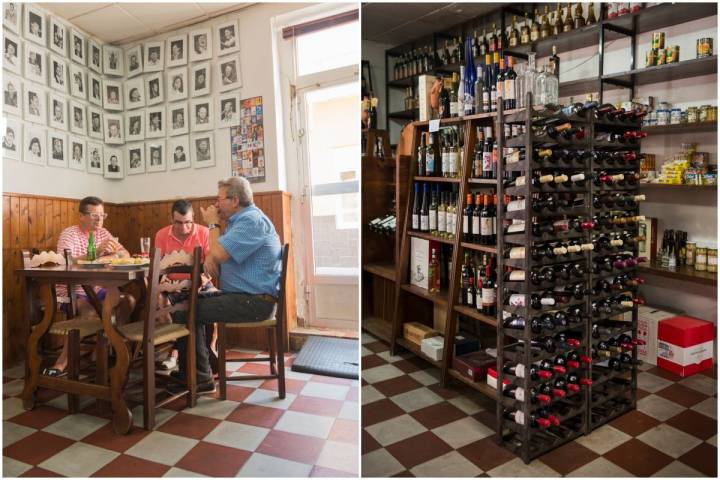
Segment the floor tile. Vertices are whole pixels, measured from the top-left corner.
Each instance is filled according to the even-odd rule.
[[[717,397],[709,397],[703,401],[692,406],[690,409],[696,411],[716,420],[717,420],[717,412],[718,406]]]
[[[676,383],[673,383],[669,386],[654,393],[655,394],[688,408],[708,398],[708,396],[695,390]]]
[[[361,357],[361,367],[362,375],[364,378],[365,371],[387,364],[387,362],[381,357],[371,352],[372,354],[365,356]]]
[[[675,428],[665,423],[663,423],[635,438],[645,443],[674,458],[677,458],[703,442],[700,439]]]
[[[393,363],[393,365],[403,371],[404,373],[409,374],[426,368],[426,361],[424,365],[418,365],[417,362],[413,362],[411,357],[407,359],[404,359]]]
[[[370,334],[363,331],[362,333],[361,331],[361,338],[360,336],[361,345],[364,345],[368,343],[372,343],[378,341],[377,338]]]
[[[312,414],[336,417],[342,408],[343,404],[343,400],[337,400],[299,395],[291,405],[288,410],[293,411],[297,411]]]
[[[254,453],[243,466],[237,476],[242,477],[307,477],[312,469],[312,465],[295,462],[258,453]]]
[[[307,382],[299,380],[290,379],[286,378],[285,383],[286,393],[290,393],[297,394],[302,390]],[[278,379],[270,379],[265,381],[258,387],[264,389],[278,392]],[[238,400],[239,399],[232,398],[228,395],[229,400],[241,401],[245,398]],[[251,391],[248,393],[252,393],[252,389],[247,389]]]
[[[361,440],[360,444],[361,448],[361,455],[364,455],[378,449],[383,447],[364,429],[361,429]]]
[[[386,364],[376,367],[367,369],[362,372],[362,376],[364,380],[371,384],[377,383],[386,380],[404,375],[403,371],[390,364]]]
[[[631,437],[625,433],[609,425],[604,425],[586,436],[582,436],[575,440],[576,442],[600,455],[604,454],[627,442]]]
[[[324,399],[339,400],[341,401],[345,399],[349,390],[349,386],[339,385],[335,385],[326,383],[322,383],[310,381],[306,383],[300,394],[306,396],[323,398]]]
[[[389,350],[385,350],[387,351],[382,351],[377,353],[377,355],[387,362],[389,363],[393,363],[404,360],[405,359],[412,354],[392,355],[390,354]]]
[[[652,447],[637,439],[631,439],[623,444],[606,453],[604,457],[636,476],[649,477],[672,462],[673,458]]]
[[[161,477],[171,468],[162,464],[127,455],[122,454],[95,472],[91,477]]]
[[[653,427],[657,426],[660,422],[656,419],[637,410],[633,410],[609,422],[611,426],[629,435],[634,437],[639,435]]]
[[[254,388],[247,387],[243,386],[239,386],[228,384],[227,386],[226,399],[237,402],[241,402],[245,400],[254,390]],[[217,393],[218,397],[213,397],[219,399],[219,391],[220,389],[218,384],[216,395]],[[272,387],[266,389],[272,390]],[[265,385],[265,383],[262,384]]]
[[[366,404],[362,406],[362,423],[363,427],[368,427],[377,423],[396,417],[403,415],[404,411],[394,403],[387,399],[383,399],[372,403]]]
[[[75,440],[79,440],[89,435],[110,422],[109,420],[102,418],[84,414],[69,415],[56,422],[45,427],[42,430],[59,436],[63,436]]]
[[[19,396],[22,392],[24,388],[25,383],[23,379],[16,379],[2,384],[2,392],[4,396]]]
[[[195,415],[212,418],[219,420],[223,420],[237,408],[237,403],[233,401],[227,400],[224,401],[204,396],[200,396],[195,407],[183,410],[185,414]]]
[[[409,415],[405,414],[382,422],[371,425],[365,428],[370,435],[382,446],[387,446],[425,432],[427,429]]]
[[[253,453],[243,450],[201,441],[188,452],[175,466],[186,470],[195,472],[212,477],[234,477],[240,469]]]
[[[32,465],[27,464],[13,459],[9,457],[3,456],[3,476],[7,478],[14,477],[18,477],[22,474],[33,468]]]
[[[410,472],[417,477],[474,477],[484,472],[480,468],[455,451],[452,451],[416,466],[410,469]]]
[[[259,427],[232,422],[224,421],[203,439],[204,441],[217,444],[249,451],[254,451],[261,443],[270,431],[266,428]]]
[[[442,402],[443,398],[424,387],[391,397],[390,400],[406,412],[411,412]]]
[[[603,457],[598,457],[598,458],[567,474],[568,477],[599,477],[603,478],[610,477],[631,477],[632,474],[610,461]]]
[[[503,446],[498,445],[494,437],[488,437],[467,445],[457,450],[462,455],[476,465],[483,471],[488,471],[517,457]]]
[[[68,477],[87,477],[106,465],[117,457],[120,453],[98,447],[77,442],[62,451],[42,462],[38,466],[44,469],[52,471]]]
[[[112,424],[109,423],[86,437],[81,442],[121,453],[126,451],[147,436],[150,432],[136,426],[131,427],[131,429],[126,435],[119,435],[115,433]]]
[[[326,416],[316,415],[287,410],[274,427],[277,430],[300,434],[308,435],[319,438],[326,439],[334,422],[334,418]]]
[[[656,395],[651,395],[642,399],[637,402],[637,409],[640,411],[661,421],[665,421],[683,411],[684,407],[676,403]]]
[[[297,372],[289,369],[286,369],[285,376],[286,374],[286,379],[291,379],[303,381],[308,381],[312,379],[313,375],[301,372]]]
[[[678,460],[694,469],[699,471],[705,475],[710,477],[717,478],[717,447],[710,445],[706,443],[702,443],[679,458]]]
[[[244,424],[267,428],[273,428],[282,415],[284,411],[280,409],[243,403],[238,406],[225,420]]]
[[[411,377],[423,385],[426,386],[432,385],[438,383],[440,378],[440,374],[438,369],[432,368],[434,369],[426,369],[417,371],[409,374]]]
[[[567,474],[598,458],[598,454],[575,441],[571,441],[539,457],[542,462],[554,470],[563,475]]]
[[[417,389],[423,386],[417,380],[407,375],[402,376],[379,382],[364,388],[372,388],[387,397],[390,397]]]
[[[354,445],[358,445],[359,425],[357,421],[337,418],[334,422],[329,435],[328,438],[330,440],[354,444]]]
[[[39,431],[22,439],[3,449],[3,455],[31,465],[37,465],[43,461],[55,455],[73,444],[72,440],[45,432]]]
[[[640,388],[651,393],[654,393],[669,386],[674,383],[671,381],[652,374],[648,372],[640,372],[638,375],[638,388]]]
[[[21,399],[16,397],[12,397],[3,400],[2,418],[5,420],[12,418],[26,412],[23,407],[23,403]]]
[[[360,408],[358,402],[345,401],[338,415],[338,418],[359,421],[360,412]]]
[[[363,477],[391,477],[401,472],[405,471],[405,467],[384,448],[380,448],[369,453],[365,454],[361,457],[361,469]]]
[[[376,342],[372,342],[362,345],[366,348],[376,353],[382,352],[385,351],[389,351],[389,348],[387,344],[381,341],[374,341]]]
[[[256,452],[297,462],[308,464],[315,464],[325,443],[323,439],[281,431],[275,430],[269,432],[260,445],[257,447]]]
[[[475,402],[463,396],[460,396],[447,401],[468,415],[473,415],[482,410],[482,408]]]
[[[357,445],[329,440],[326,441],[318,458],[315,463],[320,466],[354,474],[358,474],[358,450]]]
[[[415,466],[447,453],[454,449],[432,432],[427,431],[418,435],[399,441],[385,447],[406,469],[410,469]]]
[[[433,429],[432,432],[453,448],[457,449],[474,442],[493,435],[495,432],[486,426],[471,417],[467,417]]]
[[[647,370],[647,372],[654,375],[665,379],[675,383],[681,380],[683,378],[678,375],[674,373],[656,366],[653,366]]]
[[[666,424],[702,440],[706,440],[717,433],[717,421],[693,410],[686,410],[666,421]]]
[[[213,418],[180,412],[156,429],[159,431],[183,437],[200,440],[212,431],[216,427],[220,424],[221,420]]]
[[[357,379],[343,378],[324,375],[320,375],[314,374],[310,380],[310,382],[328,384],[342,386],[352,386],[353,382],[357,382]]]
[[[11,418],[12,422],[29,427],[38,429],[42,429],[68,416],[67,412],[56,408],[43,405],[35,407],[33,410],[25,411],[22,413]]]
[[[717,395],[717,380],[704,375],[700,375],[696,374],[689,377],[685,378],[679,382],[682,385],[696,390],[709,396],[713,395]]]
[[[370,355],[374,355],[374,352],[373,352],[365,347],[366,346],[361,346],[361,357],[364,357]]]
[[[3,437],[3,448],[4,448],[36,432],[36,429],[16,424],[8,421],[3,423],[2,433]]]
[[[155,425],[158,427],[163,424],[177,414],[177,411],[167,408],[157,408],[155,411]],[[143,428],[143,415],[144,409],[143,405],[138,405],[132,409],[133,424],[138,427]],[[182,408],[178,409],[188,411],[185,406],[185,399],[179,399],[182,403]]]
[[[526,465],[520,458],[514,458],[514,459],[487,472],[492,477],[555,477],[559,476],[557,472],[552,469],[541,461],[537,459]]]
[[[45,406],[52,407],[56,408],[63,411],[68,412],[68,403],[66,394],[61,394],[44,403]],[[80,396],[79,403],[79,408],[81,411],[88,406],[95,403],[96,401],[95,397],[85,396]]]
[[[449,402],[444,402],[433,405],[415,411],[409,414],[428,429],[432,429],[453,422],[462,418],[466,417],[466,414]]]
[[[206,476],[201,474],[174,467],[173,467],[168,470],[163,477],[175,477],[179,478],[206,477]]]
[[[247,403],[284,410],[288,408],[296,398],[296,394],[287,393],[285,399],[279,399],[276,391],[257,389],[251,395],[246,398],[244,402]]]
[[[437,383],[426,386],[429,389],[444,399],[449,400],[465,393],[462,389],[463,385],[462,384],[458,385],[449,384],[448,388],[443,387],[440,383]]]
[[[717,435],[713,435],[710,439],[706,440],[706,443],[710,443],[709,444],[714,446],[717,447]]]
[[[681,462],[677,461],[674,461],[659,471],[655,473],[654,477],[704,477],[703,474]]]
[[[19,476],[21,477],[34,478],[63,477],[63,476],[55,472],[43,469],[39,467],[34,467]]]
[[[317,477],[340,478],[356,478],[359,476],[357,474],[353,474],[315,465],[310,473],[310,477]]]
[[[25,370],[24,363],[19,364],[14,366],[3,370],[3,376],[11,378],[16,379],[24,378],[25,374]]]
[[[153,431],[140,441],[126,451],[125,454],[160,463],[170,466],[174,465],[198,443],[198,441],[173,435],[158,431]]]

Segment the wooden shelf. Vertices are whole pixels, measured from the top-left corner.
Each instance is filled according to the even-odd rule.
[[[450,376],[473,388],[479,392],[490,398],[494,400],[497,398],[497,390],[489,385],[485,382],[475,382],[468,378],[464,376],[454,369],[450,368],[448,372]]]
[[[439,293],[432,293],[427,290],[417,286],[410,284],[404,284],[400,287],[405,291],[430,301],[436,304],[441,305],[447,305],[447,291],[442,291]]]
[[[385,342],[389,344],[391,337],[391,333],[392,327],[391,323],[380,318],[371,316],[363,318],[361,324],[362,329]]]
[[[638,271],[642,273],[653,275],[705,285],[717,285],[717,275],[718,274],[700,271],[695,271],[693,267],[678,267],[673,271],[661,267],[656,261],[648,265],[641,264],[638,268]]]
[[[646,126],[642,128],[642,131],[647,132],[650,136],[645,138],[651,138],[656,135],[671,134],[685,134],[692,133],[717,132],[717,122],[704,122],[700,123],[691,123],[670,125],[652,126]]]
[[[495,246],[482,245],[474,243],[468,242],[461,242],[461,246],[468,249],[494,254],[497,255],[497,247]]]
[[[490,187],[496,187],[497,185],[497,180],[495,179],[470,178],[468,181],[469,184],[480,185],[485,185],[489,188]]]
[[[370,263],[362,266],[363,270],[370,273],[381,277],[394,282],[395,280],[395,265],[391,263]]]
[[[420,238],[450,245],[454,245],[454,239],[450,239],[436,236],[426,233],[414,231],[408,231],[408,235],[413,237]]]
[[[681,191],[685,192],[689,191],[704,192],[702,193],[712,192],[717,190],[717,185],[703,185],[681,184],[671,184],[649,183],[639,183],[640,190],[651,190],[658,191],[656,190]]]
[[[606,83],[610,81],[630,82],[634,79],[636,88],[638,86],[662,82],[678,80],[704,75],[717,74],[717,55],[709,57],[689,60],[651,67],[635,69],[635,70],[605,75],[601,79]],[[606,89],[623,88],[617,85],[606,84]]]
[[[455,311],[463,315],[496,328],[497,328],[497,319],[483,314],[479,312],[474,308],[461,305],[455,305],[454,308]]]
[[[411,121],[415,119],[418,112],[415,108],[411,110],[406,110],[388,113],[388,118],[402,120],[409,120]]]
[[[671,26],[711,16],[717,15],[717,3],[693,3],[689,4],[673,3],[668,2],[642,9],[635,13],[623,15],[611,20],[604,20],[603,23],[607,26],[613,26],[627,29],[631,29],[634,18],[637,18],[637,30],[638,34],[659,30]]]
[[[429,357],[423,353],[418,345],[414,343],[409,341],[402,337],[399,337],[395,340],[397,344],[410,351],[421,358],[422,358],[438,368],[441,368],[441,362],[433,359]]]
[[[425,182],[448,183],[459,183],[461,178],[451,178],[432,176],[415,176],[413,180],[417,182]]]

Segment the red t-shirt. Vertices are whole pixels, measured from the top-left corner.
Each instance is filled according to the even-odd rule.
[[[157,232],[155,237],[154,248],[159,248],[163,256],[173,251],[182,250],[191,255],[194,251],[195,247],[200,246],[202,250],[201,255],[201,262],[204,262],[205,258],[209,251],[209,228],[194,223],[192,232],[182,241],[172,234],[172,225],[165,226]],[[179,274],[168,275],[171,280],[178,280],[189,277],[187,275]]]

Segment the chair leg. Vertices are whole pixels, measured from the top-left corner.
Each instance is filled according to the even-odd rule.
[[[151,340],[146,342],[143,347],[143,425],[146,430],[153,430],[155,425],[155,403],[156,398],[155,391],[154,347],[154,343]]]
[[[227,400],[227,334],[224,323],[218,323],[218,336],[217,340],[218,362],[218,381],[220,384],[220,400]]]
[[[73,329],[68,332],[68,363],[67,367],[69,380],[79,381],[80,361],[80,337],[79,330]],[[79,395],[75,394],[68,394],[68,411],[72,414],[76,413],[79,409]]]
[[[268,357],[270,360],[270,371],[271,375],[277,375],[275,350],[275,344],[274,333],[275,327],[268,327],[266,331],[267,335],[268,347]]]
[[[99,332],[97,335],[96,346],[96,384],[104,386],[107,386],[108,382],[108,346],[107,339],[103,333]],[[110,403],[104,400],[98,400],[98,409],[99,413],[105,413],[110,412]]]
[[[279,398],[283,400],[286,396],[285,373],[284,355],[285,351],[284,347],[283,330],[280,326],[275,326],[275,337],[276,343],[278,379],[277,378]]]

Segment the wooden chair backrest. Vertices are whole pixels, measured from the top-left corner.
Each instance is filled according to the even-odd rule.
[[[34,247],[32,250],[23,250],[20,252],[22,265],[24,269],[38,268],[45,266],[69,265],[70,253],[68,249],[64,249],[63,256],[53,251],[41,251]],[[65,285],[69,298],[69,302],[58,302],[64,303],[69,307],[66,313],[67,318],[73,318],[77,309],[77,300],[74,285],[70,284]],[[53,285],[53,295],[55,295],[55,288]]]

